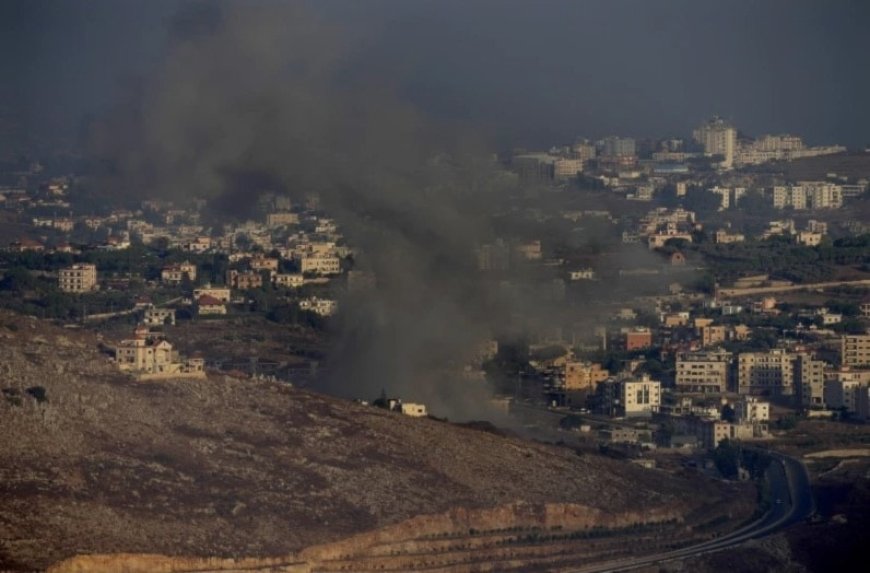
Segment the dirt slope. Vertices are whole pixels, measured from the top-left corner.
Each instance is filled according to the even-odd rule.
[[[426,419],[415,419],[276,384],[211,376],[206,380],[138,383],[118,373],[91,333],[57,328],[34,319],[0,312],[0,564],[0,568],[41,568],[75,554],[133,552],[216,557],[279,555],[402,521],[417,515],[440,513],[456,507],[483,508],[523,501],[581,504],[607,512],[673,507],[698,511],[704,500],[716,500],[720,493],[712,482],[685,482],[658,472],[595,456],[580,457],[569,450],[512,439]]]

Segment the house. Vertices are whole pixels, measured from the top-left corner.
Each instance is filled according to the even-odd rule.
[[[262,275],[258,272],[250,271],[240,271],[232,269],[227,272],[227,283],[232,288],[243,290],[248,290],[262,287],[263,281]]]
[[[197,273],[197,266],[187,261],[185,262],[164,267],[161,272],[161,281],[168,284],[181,284],[184,280],[195,281]]]
[[[164,308],[157,308],[152,305],[144,310],[142,324],[149,326],[162,326],[166,324],[175,325],[176,317],[174,309]]]
[[[146,328],[140,327],[135,330],[133,338],[120,341],[115,350],[115,360],[120,370],[131,374],[140,380],[178,378],[205,378],[204,359],[196,357],[186,360],[182,360],[169,341],[164,338],[151,335]]]
[[[279,261],[277,258],[263,257],[254,257],[249,261],[249,265],[252,270],[257,271],[267,270],[273,272],[278,270]]]
[[[315,297],[299,300],[299,308],[302,310],[313,312],[321,316],[330,316],[336,312],[337,308],[337,301],[328,299],[322,299]]]
[[[202,295],[196,300],[197,314],[201,316],[206,315],[223,315],[227,314],[227,310],[225,304],[220,300],[214,297],[207,295]]]
[[[427,407],[423,404],[407,402],[401,402],[399,406],[401,413],[408,416],[415,417],[427,417]]]
[[[224,287],[214,287],[210,285],[194,289],[193,294],[193,299],[198,299],[203,296],[207,296],[212,297],[224,303],[229,303],[231,299],[231,289]]]
[[[637,327],[624,333],[624,341],[625,349],[629,351],[647,348],[652,346],[652,333],[649,328],[641,327]]]
[[[574,281],[581,280],[594,280],[596,277],[595,271],[591,268],[579,269],[581,270],[570,271],[569,276],[570,280]]]
[[[299,273],[276,273],[272,275],[272,283],[278,286],[293,288],[299,287],[304,284],[304,276]]]

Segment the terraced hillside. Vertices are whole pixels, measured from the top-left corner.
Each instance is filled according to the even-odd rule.
[[[272,383],[212,376],[207,379],[138,383],[118,373],[92,333],[58,328],[34,319],[2,313],[0,323],[0,569],[42,569],[71,556],[126,553],[164,555],[172,565],[157,569],[153,562],[141,571],[203,569],[201,558],[275,558],[271,563],[322,571],[384,569],[401,570],[439,555],[444,566],[457,566],[475,555],[509,561],[563,548],[570,559],[627,549],[615,539],[637,539],[634,549],[685,540],[735,525],[752,511],[751,493],[709,481],[689,480],[592,455],[578,456],[571,450],[509,438],[427,419],[415,419]],[[232,570],[236,561],[217,561],[212,570]],[[118,570],[116,557],[96,558],[110,563],[106,571]]]

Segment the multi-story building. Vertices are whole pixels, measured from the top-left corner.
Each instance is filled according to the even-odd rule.
[[[612,136],[606,138],[601,141],[601,155],[608,159],[619,158],[632,158],[636,156],[636,143],[634,139],[630,138],[623,138]]]
[[[575,361],[568,361],[564,367],[564,382],[565,390],[572,391],[585,391],[594,392],[598,384],[608,378],[609,372],[602,368],[600,364],[594,363]]]
[[[629,351],[647,348],[652,346],[652,333],[649,328],[643,327],[638,327],[627,330],[624,334],[624,340],[625,350]]]
[[[841,338],[841,347],[840,351],[841,357],[841,364],[845,366],[870,366],[870,335],[846,335]]]
[[[730,352],[720,351],[709,352],[685,353],[678,355],[676,363],[676,376],[675,383],[678,390],[686,392],[715,393],[727,392],[732,361]]]
[[[340,265],[340,258],[333,256],[310,255],[302,258],[300,261],[300,269],[302,273],[311,273],[323,275],[338,274],[341,272]]]
[[[725,342],[727,337],[727,328],[723,325],[707,325],[699,328],[701,336],[701,343],[702,347],[710,347]]]
[[[795,357],[794,368],[794,379],[797,404],[805,408],[817,408],[825,406],[824,396],[825,374],[826,362],[819,360],[815,360],[811,355],[801,353]]]
[[[302,286],[304,283],[304,276],[300,273],[274,273],[272,276],[272,283],[278,286],[293,288]]]
[[[632,380],[624,380],[619,383],[619,408],[622,414],[627,417],[638,416],[649,416],[658,411],[661,405],[661,387],[660,382],[651,380],[647,375],[640,379]]]
[[[795,392],[794,375],[794,363],[795,355],[780,349],[776,349],[766,352],[741,353],[738,357],[737,379],[738,383],[738,392],[742,394],[776,396],[793,396]]]
[[[287,225],[299,224],[299,215],[292,212],[275,212],[267,214],[266,219],[266,225],[269,227],[277,227]]]
[[[61,291],[69,293],[81,293],[94,291],[98,289],[96,264],[75,264],[70,267],[60,270],[58,274],[58,286]]]
[[[168,284],[180,284],[186,279],[195,282],[197,274],[197,268],[195,264],[185,261],[186,262],[171,265],[164,267],[161,272],[161,281]]]
[[[770,418],[770,403],[748,396],[744,396],[734,404],[735,416],[736,423],[755,422],[767,422]]]
[[[279,265],[279,261],[277,258],[269,257],[255,257],[250,259],[249,265],[252,270],[257,271],[267,270],[271,272],[277,271]]]
[[[715,117],[695,130],[693,134],[694,139],[704,147],[705,154],[709,156],[722,156],[723,159],[720,164],[722,168],[729,169],[733,167],[737,145],[737,132],[735,128],[719,117]]]
[[[299,300],[299,309],[313,312],[321,316],[330,316],[336,312],[338,307],[337,301],[329,299],[322,299],[315,297]]]
[[[227,284],[232,288],[243,290],[253,289],[262,287],[263,281],[262,275],[258,272],[250,271],[245,271],[241,272],[232,268],[231,270],[227,271]]]
[[[832,409],[838,409],[842,408],[851,413],[855,413],[857,410],[860,392],[870,386],[868,382],[855,379],[845,379],[839,378],[827,382],[825,385],[825,401],[827,406]]]
[[[115,360],[120,370],[130,373],[140,379],[187,377],[201,378],[205,377],[204,361],[201,357],[182,360],[171,344],[165,338],[151,336],[146,328],[140,328],[135,331],[134,338],[120,341],[115,350]]]

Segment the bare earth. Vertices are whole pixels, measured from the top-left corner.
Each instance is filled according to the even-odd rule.
[[[118,373],[91,333],[58,328],[31,318],[0,312],[0,553],[0,569],[41,569],[73,555],[122,552],[209,557],[283,555],[420,516],[464,508],[475,510],[515,504],[573,504],[597,523],[629,525],[663,518],[705,522],[726,511],[735,522],[747,518],[752,492],[728,488],[714,481],[690,480],[593,455],[579,456],[571,450],[509,438],[427,419],[414,419],[278,384],[217,376],[202,379],[140,384]],[[36,386],[44,387],[46,401],[38,401]],[[490,525],[501,513],[484,516]],[[509,522],[519,510],[504,514]]]

